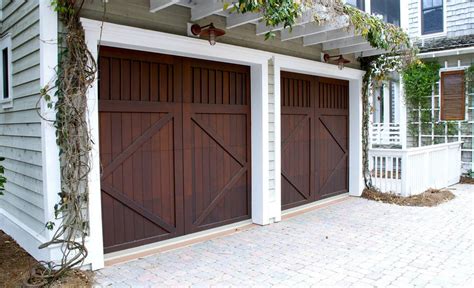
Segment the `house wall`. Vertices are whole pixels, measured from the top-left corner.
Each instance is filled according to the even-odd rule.
[[[445,12],[446,26],[445,28],[446,34],[441,36],[454,37],[472,34],[474,29],[474,2],[470,0],[444,0],[446,9]],[[415,38],[420,37],[421,32],[420,27],[420,7],[421,0],[408,0],[409,14],[409,19],[408,30],[410,37]],[[426,36],[423,38],[430,38],[432,37]]]
[[[473,159],[474,147],[473,143],[474,121],[474,94],[470,91],[466,90],[466,116],[465,121],[448,121],[456,128],[455,133],[447,133],[446,126],[444,121],[437,123],[439,119],[440,103],[439,90],[439,81],[435,86],[432,95],[425,95],[430,98],[432,118],[434,119],[433,124],[421,129],[421,140],[422,146],[441,143],[463,141],[461,158],[462,164],[462,172],[465,173],[473,169]],[[447,70],[465,68],[474,64],[474,54],[457,55],[440,57],[433,59],[427,58],[426,61],[437,61],[441,66],[441,70]],[[408,136],[408,147],[414,147],[418,146],[418,138]],[[441,125],[442,128],[435,129],[435,125]],[[412,122],[418,127],[417,122]]]
[[[5,109],[0,106],[0,156],[5,157],[5,175],[7,179],[5,195],[0,196],[0,216],[0,229],[8,230],[6,222],[11,221],[24,224],[24,228],[37,235],[45,235],[44,226],[46,221],[44,210],[44,200],[42,186],[41,119],[39,115],[38,105],[40,86],[40,69],[39,2],[34,0],[28,1],[2,1],[2,20],[1,35],[11,33],[12,45],[12,65],[13,107]]]
[[[156,13],[149,12],[149,0],[115,0],[109,2],[106,7],[105,17],[103,19],[104,11],[102,1],[85,1],[82,11],[81,16],[87,18],[98,20],[104,20],[108,22],[174,34],[187,36],[187,22],[190,22],[191,15],[189,8],[177,5],[173,5]],[[281,42],[278,36],[274,39],[265,41],[263,36],[257,36],[255,33],[255,25],[251,24],[247,24],[235,28],[226,30],[226,34],[218,39],[219,42],[267,51],[290,55],[319,61],[321,49],[318,45],[303,48],[301,39],[290,41]],[[200,24],[208,24],[212,22],[219,28],[225,27],[225,18],[213,15],[196,22]]]

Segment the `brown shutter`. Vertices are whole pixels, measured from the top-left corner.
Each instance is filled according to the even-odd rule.
[[[465,120],[465,93],[464,70],[455,71],[441,72],[441,120]]]

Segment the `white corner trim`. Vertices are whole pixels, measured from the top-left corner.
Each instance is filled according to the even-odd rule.
[[[54,205],[58,202],[59,198],[57,194],[61,191],[61,183],[59,153],[59,149],[56,143],[56,131],[52,122],[42,119],[41,122],[42,163],[44,207],[44,219],[38,219],[44,223],[54,220]],[[45,87],[47,86],[52,87],[56,79],[56,73],[55,69],[58,64],[58,25],[57,14],[50,5],[48,1],[39,1],[40,25],[40,86]],[[42,117],[48,119],[55,119],[55,113],[54,108],[49,108],[43,98],[40,104]],[[48,239],[52,237],[54,231],[45,230],[45,235]],[[52,96],[52,101],[56,101],[54,95],[54,91],[49,91]]]

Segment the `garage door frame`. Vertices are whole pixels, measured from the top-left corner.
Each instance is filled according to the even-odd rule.
[[[325,63],[312,61],[283,55],[278,55],[273,57],[274,92],[274,99],[275,115],[281,115],[280,75],[282,71],[343,80],[349,81],[349,163],[349,195],[360,196],[363,189],[362,158],[362,103],[361,99],[362,79],[365,72],[361,70],[346,68],[340,71],[336,65],[329,65]],[[281,117],[275,117],[275,155],[281,155],[282,150],[281,143]],[[318,204],[319,201],[282,211],[282,215],[289,214]],[[275,157],[275,175],[281,175],[281,157]],[[281,177],[275,177],[275,190],[281,192]],[[281,193],[277,193],[279,204],[281,207]]]
[[[269,179],[268,134],[268,60],[272,58],[270,53],[221,43],[211,47],[207,41],[137,28],[92,20],[81,18],[85,32],[85,36],[88,47],[97,62],[99,53],[98,49],[99,45],[187,57],[250,66],[251,72],[251,164],[251,181],[252,185],[251,208],[252,222],[261,225],[269,224],[271,218],[275,219],[280,213],[280,209],[276,205],[273,209],[265,204],[269,201],[268,188]],[[104,265],[101,207],[99,147],[98,142],[99,137],[98,132],[98,86],[95,82],[88,92],[89,117],[93,142],[92,153],[92,166],[89,177],[89,185],[90,195],[89,199],[90,235],[88,240],[89,258],[87,262],[91,263],[93,269],[101,269]]]

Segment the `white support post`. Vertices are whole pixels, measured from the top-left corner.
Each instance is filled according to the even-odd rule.
[[[59,200],[58,194],[61,190],[61,178],[59,154],[59,148],[56,143],[56,130],[52,122],[55,118],[55,112],[54,108],[49,108],[46,101],[43,98],[40,103],[40,109],[42,117],[41,122],[41,140],[43,184],[44,214],[44,222],[51,221],[58,223],[55,220],[54,206]],[[56,68],[58,64],[58,27],[57,14],[51,6],[50,1],[39,1],[40,19],[40,87],[53,87],[56,79]],[[57,245],[55,248],[47,247],[48,259],[41,260],[53,261],[61,259],[61,254]],[[48,240],[52,238],[54,231],[45,230],[44,235]],[[49,91],[53,102],[57,101],[53,91]]]
[[[435,99],[434,101],[435,97],[434,84],[432,88],[431,103],[431,136],[432,140],[431,141],[431,145],[434,145],[435,143],[435,134],[434,130],[435,126]]]
[[[270,224],[270,219],[274,219],[277,215],[273,215],[271,206],[269,205],[271,198],[269,194],[269,162],[268,135],[269,131],[268,114],[268,63],[265,65],[252,65],[251,70],[251,92],[252,97],[251,102],[251,116],[252,118],[251,133],[253,143],[252,148],[252,169],[253,173],[252,182],[252,221],[257,224],[262,225]]]
[[[383,112],[382,110],[383,116],[383,124],[388,124],[384,127],[388,127],[390,122],[390,86],[388,82],[387,82],[383,84],[383,100],[382,98],[383,104]]]
[[[275,127],[274,136],[275,147],[274,151],[275,155],[275,165],[274,169],[275,177],[275,209],[280,211],[280,213],[275,216],[275,221],[277,222],[281,220],[281,180],[281,148],[281,110],[280,75],[280,65],[277,57],[273,56],[274,82],[274,113],[275,117],[274,122]]]
[[[86,262],[90,263],[93,270],[101,269],[104,265],[103,239],[102,230],[102,220],[100,171],[99,131],[98,93],[98,75],[96,75],[96,79],[88,91],[88,116],[92,141],[91,160],[91,165],[88,178],[89,192],[89,206],[90,234],[87,240],[89,252],[88,258]],[[100,29],[88,29],[85,39],[89,50],[96,61],[98,61],[98,49],[100,37]]]
[[[349,147],[350,151],[349,158],[349,193],[353,196],[360,196],[362,193],[364,183],[363,182],[362,153],[362,132],[362,109],[363,109],[361,93],[362,85],[362,75],[361,78],[357,80],[350,80],[349,85],[349,120],[350,118],[349,127],[349,140],[350,138]],[[370,139],[370,132],[369,137]]]
[[[400,141],[402,146],[402,150],[407,148],[407,135],[408,131],[407,127],[408,123],[407,118],[407,109],[405,101],[404,90],[404,86],[402,78],[400,76],[398,99],[397,98],[398,102],[399,111],[400,135]]]

